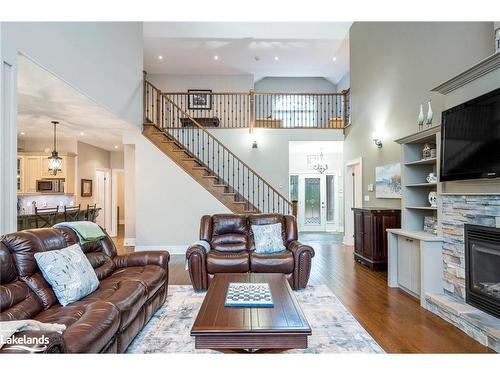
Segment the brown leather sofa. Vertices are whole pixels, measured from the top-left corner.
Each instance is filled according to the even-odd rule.
[[[58,302],[53,291],[42,275],[34,258],[34,253],[64,248],[79,241],[77,235],[70,229],[40,229],[28,230],[5,235],[0,238],[0,321],[10,320],[33,319],[46,323],[62,323],[67,327],[63,334],[42,332],[30,332],[26,334],[32,337],[44,334],[51,340],[45,351],[52,352],[87,353],[123,353],[133,339],[149,320],[154,313],[166,300],[168,284],[168,272],[169,252],[142,252],[119,256],[111,239],[107,236],[102,240],[82,245],[82,249],[93,267],[100,282],[98,289],[81,300],[63,307]],[[12,345],[4,345],[0,352],[5,353],[13,353]]]
[[[308,282],[314,250],[309,246],[301,244],[297,239],[297,227],[295,217],[277,214],[257,214],[249,215],[227,214],[218,214],[211,216],[202,216],[200,230],[200,239],[209,243],[210,247],[208,253],[202,245],[196,243],[189,247],[186,254],[190,276],[193,287],[196,291],[206,290],[215,274],[220,273],[281,273],[285,274],[292,288],[297,289],[305,288]],[[282,252],[271,254],[256,254],[253,233],[251,229],[252,225],[276,224],[281,222],[283,240],[286,250]]]

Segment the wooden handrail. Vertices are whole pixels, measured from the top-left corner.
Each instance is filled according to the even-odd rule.
[[[320,96],[329,96],[327,95],[336,96],[345,96],[344,92],[319,93],[295,92],[254,92],[255,95],[284,95],[282,96],[291,95],[297,95]],[[249,95],[249,92],[201,92],[201,94],[206,95]],[[162,91],[161,94],[164,95],[189,95],[198,94],[195,92],[168,92]]]
[[[212,133],[208,131],[203,127],[193,118],[188,113],[183,110],[173,101],[169,98],[161,94],[167,101],[181,113],[188,118],[196,127],[200,129],[210,137],[229,154],[236,160],[239,162],[258,178],[262,180],[277,196],[283,200],[283,202],[291,206],[291,202],[287,199],[278,191],[272,186],[259,174],[252,168],[242,160],[236,155],[216,137]]]

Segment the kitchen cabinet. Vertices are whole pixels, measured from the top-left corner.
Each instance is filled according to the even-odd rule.
[[[18,154],[18,162],[17,166],[18,170],[17,188],[17,192],[21,194],[32,194],[37,193],[36,185],[36,181],[42,179],[52,179],[56,178],[60,179],[64,179],[64,194],[75,194],[75,156],[71,155],[60,155],[62,159],[62,165],[61,170],[55,175],[48,173],[48,159],[49,155],[45,154],[26,153]]]
[[[24,193],[36,193],[37,191],[36,185],[36,181],[42,177],[41,170],[41,157],[39,156],[28,155],[24,157],[24,178],[25,182],[24,187]]]

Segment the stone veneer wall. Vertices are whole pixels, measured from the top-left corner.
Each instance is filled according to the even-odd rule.
[[[474,224],[495,227],[500,217],[500,195],[444,195],[441,197],[442,205],[442,214],[443,250],[443,269],[444,273],[443,278],[444,291],[448,294],[452,294],[462,300],[465,300],[465,271],[464,238],[464,224]]]

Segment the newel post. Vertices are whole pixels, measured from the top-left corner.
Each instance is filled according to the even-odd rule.
[[[342,91],[343,97],[343,129],[344,129],[349,125],[348,123],[349,119],[348,108],[348,103],[349,89]]]
[[[298,208],[298,200],[292,200],[292,215],[296,218],[297,218]]]

